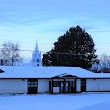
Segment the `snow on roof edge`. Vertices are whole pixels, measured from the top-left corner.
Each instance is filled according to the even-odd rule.
[[[94,73],[79,67],[51,67],[53,66],[49,67],[51,66],[45,67],[30,67],[14,66],[0,66],[0,69],[6,72],[0,74],[0,78],[49,78],[59,75],[66,73],[70,74],[71,75],[76,75],[77,77],[84,78],[110,78],[110,74],[106,73],[108,74],[103,73],[105,74],[101,73]]]

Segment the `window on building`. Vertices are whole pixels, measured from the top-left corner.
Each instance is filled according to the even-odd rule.
[[[81,91],[84,92],[86,91],[86,79],[81,79]]]
[[[37,82],[28,82],[28,87],[37,87]]]
[[[36,80],[28,80],[28,87],[37,87],[38,83],[38,81]]]
[[[60,82],[58,81],[54,81],[53,83],[53,87],[60,87]]]
[[[81,86],[85,86],[86,84],[86,79],[81,79]]]
[[[39,62],[39,59],[37,59],[37,62]]]
[[[39,64],[36,65],[39,66]]]
[[[71,81],[70,82],[70,86],[73,86],[75,82]]]

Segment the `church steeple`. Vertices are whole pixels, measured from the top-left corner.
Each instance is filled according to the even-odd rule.
[[[33,52],[32,59],[32,66],[38,67],[36,66],[42,66],[41,56],[41,52],[39,52],[38,45],[37,41],[36,44],[35,51]]]
[[[35,51],[39,51],[38,46],[37,40],[36,42]]]

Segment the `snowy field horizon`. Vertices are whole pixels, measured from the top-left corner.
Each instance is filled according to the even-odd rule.
[[[68,94],[39,94],[35,95],[21,94],[10,95],[8,94],[4,95],[0,95],[0,109],[3,110],[105,110],[103,109],[108,110],[110,109],[110,92],[106,93],[107,92],[101,93],[95,92],[97,93],[86,93]]]

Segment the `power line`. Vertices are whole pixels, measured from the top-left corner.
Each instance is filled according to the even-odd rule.
[[[79,53],[78,54],[72,53],[67,53],[61,52],[63,53],[59,52],[48,52],[51,53],[56,54],[60,54],[65,55],[63,54],[68,55],[74,55],[78,56],[83,55],[81,56],[91,55],[91,53],[87,53],[83,54]],[[44,53],[48,53],[46,52],[42,51],[38,51],[26,50],[19,50],[17,51],[28,52],[35,52]],[[5,50],[5,48],[0,48],[0,50],[4,50],[3,49]],[[13,50],[15,49],[11,49],[9,50]],[[98,56],[99,56],[99,55],[98,54]]]
[[[79,54],[71,53],[67,53],[61,52],[63,53],[59,52],[50,52],[48,53],[59,54],[72,55],[76,55],[76,56],[80,55],[78,56],[83,55],[81,56],[87,55],[91,55],[91,53],[86,53],[82,54],[78,53]],[[29,50],[20,50],[22,49],[18,50],[18,51],[27,52],[32,52],[30,53],[35,52],[44,53],[44,54],[48,52],[41,51],[37,51]],[[6,49],[7,51],[7,48],[0,48],[0,50],[5,50]],[[96,55],[99,56],[103,56],[101,55]],[[13,50],[15,49],[11,49],[9,50]]]

